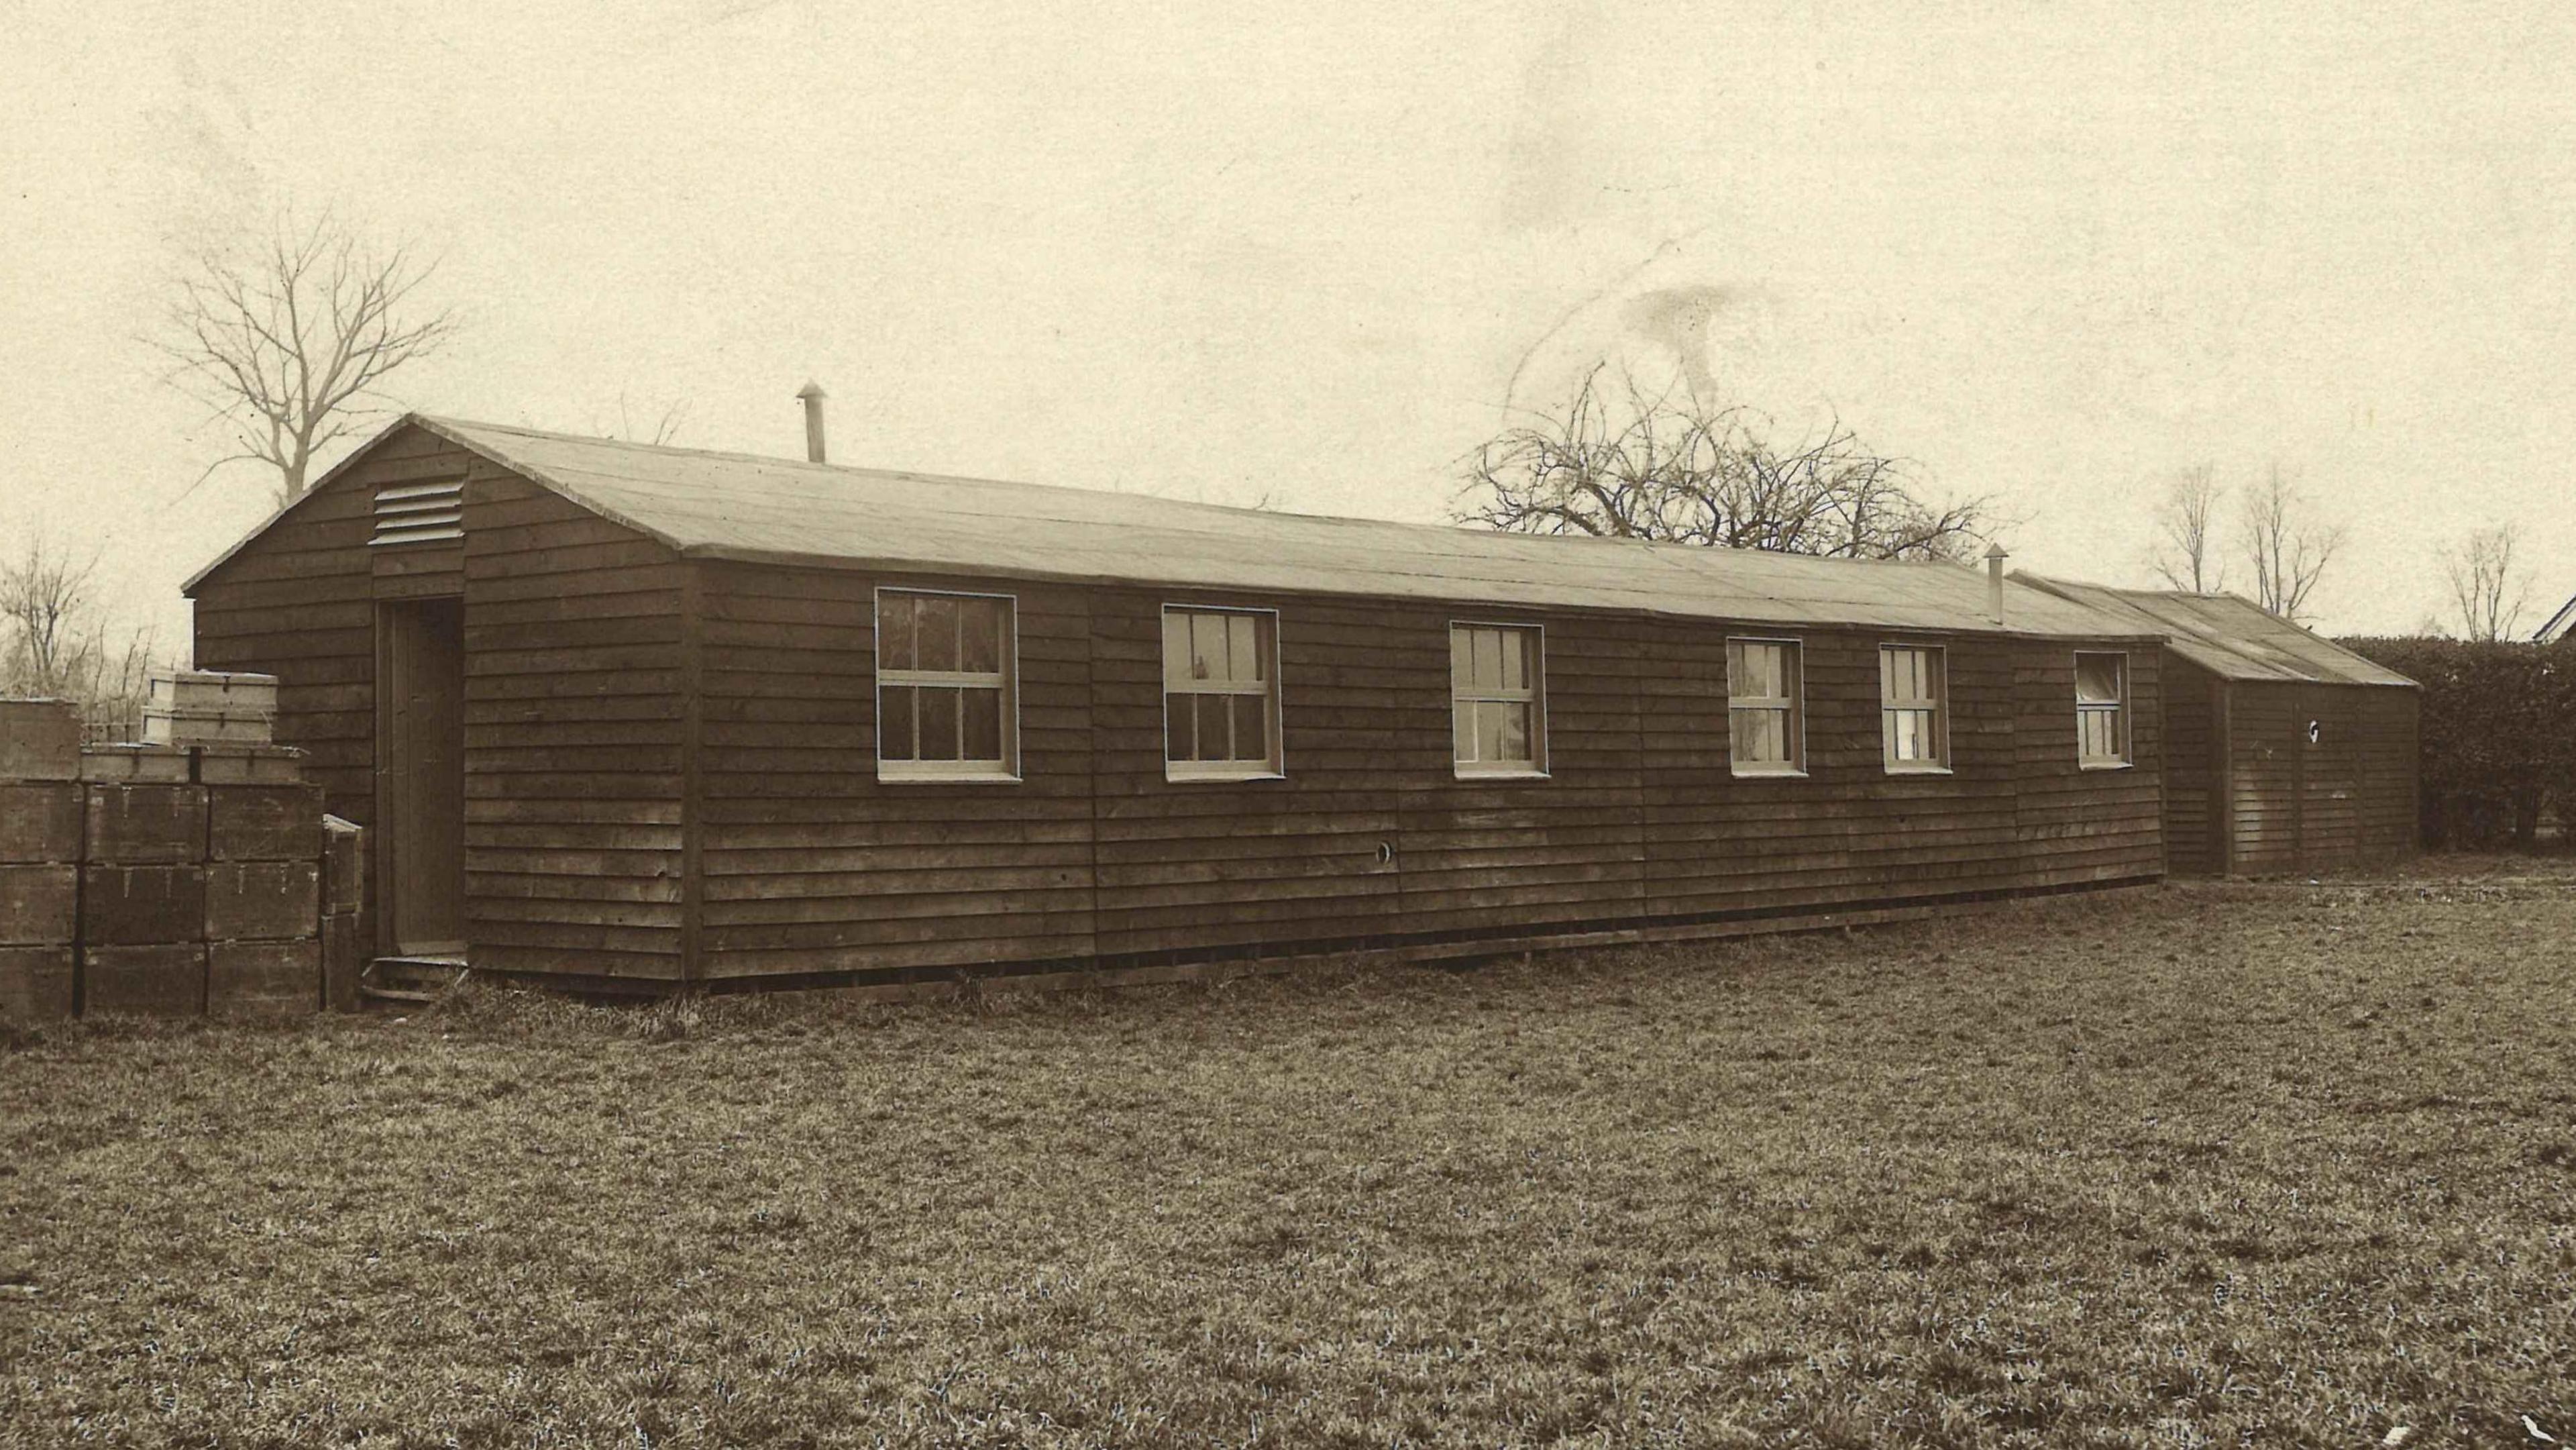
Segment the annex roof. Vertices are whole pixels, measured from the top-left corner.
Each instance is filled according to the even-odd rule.
[[[2230,680],[2315,682],[2413,687],[2415,682],[2232,594],[2120,589],[2017,572],[2015,579],[2126,619],[2132,630],[2167,634],[2170,649],[2195,664]]]
[[[1550,537],[1224,507],[1137,494],[900,472],[609,440],[411,414],[386,431],[417,424],[593,511],[658,539],[685,555],[811,565],[1153,586],[1378,596],[1495,605],[1590,608],[1790,626],[1840,624],[1905,630],[2100,637],[2163,633],[2048,591],[2008,583],[2004,626],[1992,622],[1984,572],[1953,564],[1840,560],[1626,540]],[[220,558],[188,583],[189,591],[224,562]]]

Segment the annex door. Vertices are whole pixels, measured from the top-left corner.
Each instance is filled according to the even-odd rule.
[[[461,957],[465,951],[463,833],[464,807],[463,737],[464,655],[462,599],[448,597],[383,603],[379,607],[380,682],[376,769],[379,843],[379,949],[399,956]]]

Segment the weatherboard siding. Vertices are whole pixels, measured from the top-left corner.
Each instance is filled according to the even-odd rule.
[[[2216,753],[2219,747],[2217,712],[2223,708],[2225,683],[2206,670],[2169,653],[2159,651],[2166,677],[2163,692],[2164,824],[2168,872],[2177,875],[2213,875],[2224,871],[2223,843],[2219,838],[2220,817],[2215,807],[2220,778]]]
[[[1950,638],[1953,773],[1889,777],[1879,757],[1878,630],[1807,631],[1809,777],[1738,780],[1725,761],[1724,627],[1557,612],[1247,593],[1015,584],[986,578],[701,563],[705,699],[702,755],[705,975],[817,980],[1035,964],[1141,963],[1574,932],[2152,878],[2162,870],[2153,648],[2132,662],[2137,770],[2085,773],[2075,763],[2071,642]],[[879,586],[1013,594],[1017,600],[1022,781],[1015,785],[886,782],[876,779],[873,596]],[[1277,609],[1285,779],[1224,782],[1169,781],[1164,770],[1160,610],[1165,603]],[[1549,778],[1461,781],[1451,761],[1447,627],[1458,618],[1544,626]]]
[[[2239,680],[2226,686],[2227,827],[2232,831],[2233,872],[2253,876],[2344,871],[2404,857],[2416,849],[2417,694],[2412,688]],[[2315,744],[2306,737],[2311,720],[2319,727]]]
[[[683,566],[669,549],[479,459],[466,488],[460,585],[465,601],[465,866],[470,955],[477,965],[509,971],[668,980],[683,975]]]
[[[469,954],[478,965],[532,974],[675,979],[681,974],[680,567],[668,548],[572,505],[423,428],[394,432],[208,574],[195,591],[196,662],[203,668],[266,672],[280,677],[277,740],[306,750],[308,775],[324,787],[327,811],[373,826],[378,601],[444,594],[463,598],[466,652],[464,841]],[[465,477],[463,542],[370,549],[378,487]],[[380,882],[368,873],[369,910]]]
[[[2075,762],[2072,657],[2081,640],[1650,618],[1624,613],[1235,590],[1062,583],[689,558],[421,428],[393,434],[200,583],[201,661],[282,676],[281,738],[308,746],[337,813],[372,821],[374,601],[448,591],[464,599],[468,950],[479,967],[585,981],[823,983],[1086,963],[1137,965],[1386,946],[1498,942],[1928,904],[2024,890],[2153,879],[2163,870],[2160,683],[2152,645],[2130,644],[2134,771],[2080,772]],[[877,777],[873,599],[878,586],[1006,594],[1016,599],[1018,784],[883,782]],[[1285,778],[1173,782],[1164,773],[1161,608],[1192,603],[1277,610]],[[1545,629],[1546,779],[1459,779],[1452,762],[1448,626],[1459,619]],[[1729,770],[1724,645],[1730,633],[1803,641],[1806,776],[1740,779]],[[1910,640],[1948,650],[1950,772],[1891,776],[1880,762],[1878,646]],[[370,500],[378,484],[466,474],[462,543],[369,550]]]
[[[711,977],[870,972],[991,962],[1078,959],[1094,950],[1088,598],[1078,589],[939,579],[906,579],[906,587],[1016,593],[1023,784],[883,783],[875,779],[874,588],[882,580],[852,572],[706,563],[700,568],[703,704],[701,779],[704,968]]]
[[[275,739],[306,751],[306,776],[325,788],[325,810],[362,825],[373,825],[376,712],[375,602],[384,591],[416,588],[399,569],[386,569],[381,550],[369,549],[376,488],[464,475],[473,455],[425,431],[411,429],[388,438],[249,541],[199,584],[194,596],[194,661],[198,668],[274,674],[280,680]],[[436,549],[443,568],[457,556],[453,549]]]

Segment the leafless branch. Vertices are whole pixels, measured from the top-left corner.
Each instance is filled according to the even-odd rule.
[[[449,343],[459,323],[452,309],[428,309],[413,300],[435,269],[401,246],[378,250],[327,212],[304,227],[282,221],[256,253],[210,249],[193,257],[154,344],[174,364],[168,380],[207,404],[227,430],[229,449],[206,473],[234,461],[259,461],[278,471],[280,504],[292,502],[307,489],[314,459],[382,413],[383,385],[392,374]]]
[[[2224,492],[2210,463],[2204,462],[2184,470],[2172,482],[2157,515],[2158,537],[2151,562],[2157,574],[2171,587],[2196,593],[2212,593],[2224,589],[2224,564],[2218,550],[2215,528],[2219,504]]]
[[[134,630],[119,643],[98,615],[92,590],[97,557],[76,559],[52,550],[39,538],[17,558],[0,561],[0,694],[68,699],[78,704],[94,739],[130,736],[139,724],[141,707],[156,653],[154,636],[147,630]]]
[[[2268,468],[2264,484],[2248,490],[2240,504],[2244,548],[2255,572],[2256,603],[2292,623],[2303,624],[2312,618],[2306,606],[2325,569],[2346,540],[2343,528],[2315,519],[2304,496],[2277,461]]]
[[[2466,638],[2485,642],[2512,638],[2525,606],[2529,584],[2528,570],[2518,570],[2514,559],[2519,534],[2511,523],[2474,530],[2457,543],[2442,547],[2437,553]]]
[[[1615,399],[1603,386],[1604,367],[1595,367],[1562,410],[1506,430],[1464,461],[1465,482],[1453,511],[1457,519],[1505,531],[1639,538],[1734,548],[1865,558],[1964,558],[1993,525],[1986,499],[1930,504],[1906,461],[1872,453],[1838,418],[1794,444],[1774,441],[1768,421],[1738,407],[1712,405],[1678,384],[1652,390],[1625,376]]]
[[[686,424],[689,404],[676,400],[666,403],[649,419],[649,427],[641,426],[633,404],[627,393],[621,391],[618,398],[618,419],[614,427],[603,427],[594,415],[591,430],[604,438],[663,446],[675,440]]]

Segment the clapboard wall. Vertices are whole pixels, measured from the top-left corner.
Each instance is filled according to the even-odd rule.
[[[436,594],[463,600],[465,909],[469,957],[481,968],[656,990],[693,981],[804,983],[1089,963],[1137,965],[1425,943],[1495,942],[1778,918],[2155,878],[2165,867],[2162,678],[2154,644],[2128,645],[2134,770],[2077,768],[2072,655],[2122,643],[1754,625],[1737,632],[1803,640],[1808,776],[1738,779],[1727,757],[1724,623],[1341,597],[1232,594],[689,559],[424,428],[393,433],[198,582],[198,662],[280,676],[280,739],[307,749],[331,812],[373,825],[380,604]],[[1022,779],[1016,785],[881,783],[876,772],[873,592],[881,585],[1013,596]],[[1175,783],[1164,777],[1160,608],[1169,602],[1277,610],[1285,780]],[[1451,767],[1448,626],[1460,618],[1544,628],[1550,778],[1459,780]],[[1948,648],[1952,772],[1892,777],[1880,767],[1877,647],[1907,638]],[[370,548],[378,487],[463,479],[462,540]]]
[[[2417,693],[2412,687],[2235,680],[2218,685],[2215,736],[2200,756],[2206,771],[2178,756],[2168,786],[2178,795],[2206,776],[2209,783],[2195,792],[2227,833],[2205,858],[2174,869],[2257,876],[2344,871],[2404,857],[2416,850]]]
[[[676,555],[658,543],[579,508],[423,428],[406,428],[383,440],[227,558],[195,588],[195,661],[204,668],[259,671],[280,677],[277,740],[308,752],[308,777],[324,787],[326,811],[363,825],[374,825],[379,603],[424,597],[461,597],[465,622],[465,891],[472,960],[500,970],[675,981],[682,973],[682,760],[684,728],[682,573]],[[371,549],[378,488],[463,479],[463,540]],[[366,873],[371,914],[382,872]]]
[[[2219,781],[2220,724],[2225,705],[2226,682],[2210,671],[2170,653],[2163,653],[2164,689],[2162,697],[2165,833],[2168,872],[2177,875],[2213,875],[2225,870],[2224,814],[2214,807]]]
[[[479,460],[466,489],[462,583],[465,626],[465,905],[474,964],[495,969],[673,980],[683,976],[684,770],[688,691],[683,664],[683,567],[670,549]]]
[[[2077,768],[2071,641],[1924,636],[1950,650],[1953,773],[1893,778],[1880,768],[1877,631],[1793,630],[1805,643],[1809,775],[1803,779],[1735,778],[1726,755],[1725,625],[1357,599],[1093,587],[707,562],[697,567],[705,657],[700,774],[704,974],[713,979],[814,979],[991,964],[1133,964],[1773,916],[2152,878],[2162,873],[2159,671],[2154,645],[2130,647],[2134,770]],[[879,586],[1010,594],[1017,600],[1022,781],[1015,785],[879,782],[875,766],[872,597]],[[1160,612],[1165,603],[1277,609],[1285,780],[1173,783],[1164,777]],[[1550,779],[1458,780],[1450,758],[1448,624],[1461,617],[1545,628]]]

